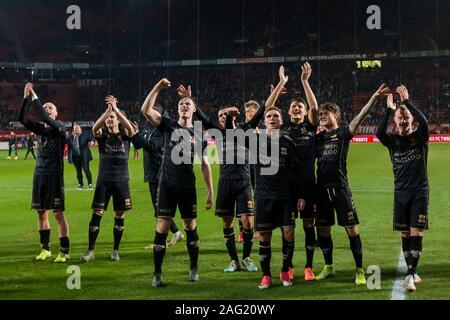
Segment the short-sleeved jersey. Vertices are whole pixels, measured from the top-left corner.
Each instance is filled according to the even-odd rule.
[[[313,126],[306,118],[302,123],[296,124],[292,122],[283,127],[283,132],[292,139],[295,147],[295,157],[294,178],[295,181],[315,181],[315,135],[317,130],[317,126]]]
[[[316,135],[316,156],[318,160],[317,165],[317,183],[321,185],[344,185],[348,183],[347,176],[347,160],[349,144],[353,136],[350,131],[348,126],[343,126],[329,132],[323,131]]]
[[[168,118],[162,117],[161,122],[158,128],[164,135],[164,151],[159,178],[159,182],[164,182],[183,187],[195,188],[195,175],[193,165],[196,152],[197,150],[198,152],[199,159],[201,162],[203,150],[207,147],[207,142],[203,140],[202,136],[195,137],[194,127],[188,128],[180,126],[177,121],[172,120]],[[172,155],[177,158],[175,164]],[[186,142],[185,137],[190,140]]]
[[[124,182],[129,180],[128,161],[130,146],[130,138],[123,133],[110,133],[106,130],[102,130],[101,134],[96,139],[98,143],[100,159],[99,162],[99,169],[98,180],[108,182]]]

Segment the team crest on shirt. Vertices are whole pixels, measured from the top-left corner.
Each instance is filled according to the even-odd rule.
[[[253,209],[254,208],[253,201],[249,200],[248,202],[247,200],[247,206],[249,209]]]
[[[282,155],[286,156],[288,153],[288,152],[287,148],[283,147],[281,147],[280,151],[281,155]]]
[[[427,216],[425,215],[418,215],[418,223],[423,224],[425,224],[427,221]]]
[[[349,211],[351,212],[347,212],[348,220],[354,220],[354,215],[353,211]]]
[[[304,127],[302,127],[300,131],[302,135],[303,134],[304,135],[308,133],[308,130]]]

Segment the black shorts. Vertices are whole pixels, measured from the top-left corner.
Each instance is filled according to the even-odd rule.
[[[197,196],[195,187],[183,187],[164,182],[160,182],[158,186],[157,195],[157,217],[175,217],[177,206],[178,208],[182,219],[195,219],[197,216]]]
[[[428,229],[428,219],[429,197],[429,190],[401,190],[403,191],[396,190],[394,193],[394,213],[393,230],[408,231],[412,228],[424,229]]]
[[[148,182],[151,199],[154,210],[154,216],[157,217],[157,193],[158,183]]]
[[[100,209],[106,211],[111,197],[113,198],[113,205],[114,211],[124,211],[131,210],[132,208],[129,185],[129,181],[119,182],[115,182],[97,181],[95,190],[94,197],[91,208],[94,209]]]
[[[351,190],[347,184],[346,185],[329,187],[321,186],[317,186],[317,201],[316,205],[317,209],[317,216],[314,224],[319,227],[329,227],[335,225],[335,216],[334,212],[336,212],[338,223],[339,226],[348,227],[359,224],[357,213],[353,202]]]
[[[57,175],[34,175],[33,179],[32,202],[32,209],[39,210],[65,211],[64,198],[64,180],[63,175],[55,174]]]
[[[300,212],[300,219],[316,219],[316,185],[315,181],[296,181],[292,187],[293,193],[292,204],[297,213]],[[305,203],[303,210],[300,210],[299,203],[299,199],[303,199]]]
[[[252,189],[250,181],[245,181],[237,179],[219,179],[217,193],[215,214],[220,217],[239,217],[242,215],[253,215],[254,209],[252,194]]]
[[[295,227],[295,213],[292,209],[291,201],[288,199],[284,200],[272,199],[256,198],[255,201],[256,206],[255,215],[255,232],[265,232],[270,231],[278,227]]]

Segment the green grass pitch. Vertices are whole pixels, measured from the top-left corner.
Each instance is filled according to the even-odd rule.
[[[194,284],[188,281],[188,257],[184,241],[167,251],[163,267],[165,287],[156,289],[151,286],[153,267],[152,253],[143,249],[153,241],[155,224],[147,185],[143,181],[142,159],[129,161],[131,180],[133,210],[126,214],[125,229],[120,251],[121,262],[110,262],[109,257],[113,242],[113,213],[111,209],[104,215],[96,248],[96,261],[82,264],[80,258],[87,248],[87,235],[93,191],[76,190],[75,168],[65,163],[66,213],[70,225],[71,259],[67,265],[56,265],[50,260],[38,263],[33,260],[40,249],[36,213],[30,210],[32,178],[34,166],[34,160],[23,161],[24,152],[19,150],[19,160],[6,160],[6,151],[0,152],[0,210],[1,214],[0,241],[0,299],[262,299],[390,299],[393,283],[397,276],[397,266],[400,250],[400,235],[392,229],[393,176],[387,150],[379,144],[351,145],[348,164],[349,178],[361,224],[360,228],[364,253],[364,266],[377,265],[381,268],[381,290],[372,290],[354,285],[354,264],[348,241],[342,228],[333,227],[335,278],[319,282],[306,283],[301,277],[306,255],[303,246],[304,236],[301,221],[297,222],[294,262],[297,274],[293,287],[282,288],[277,276],[281,267],[280,230],[274,232],[272,263],[274,281],[272,289],[262,291],[256,288],[262,274],[243,272],[225,274],[222,269],[230,262],[222,237],[222,221],[211,211],[205,211],[205,187],[197,164],[198,206],[198,228],[201,241],[199,265],[200,282]],[[424,282],[416,292],[408,295],[407,299],[450,299],[450,255],[448,255],[450,227],[448,210],[450,206],[450,144],[430,144],[429,163],[428,167],[431,189],[430,216],[430,229],[424,236],[424,249],[418,270]],[[68,275],[65,268],[73,263],[81,268],[81,290],[69,290],[66,286]],[[57,253],[59,245],[55,220],[51,217],[53,254]],[[320,250],[316,248],[314,268],[316,273],[323,268],[323,257]],[[98,165],[98,155],[94,149],[94,160],[91,164],[95,183]],[[258,242],[254,241],[252,257],[258,263]],[[216,164],[213,168],[215,188],[218,176]],[[240,256],[243,245],[237,244]],[[178,216],[176,221],[182,225]]]

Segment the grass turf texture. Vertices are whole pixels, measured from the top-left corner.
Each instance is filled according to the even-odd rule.
[[[40,252],[36,213],[30,210],[32,178],[34,166],[34,160],[23,161],[24,151],[19,150],[20,160],[6,160],[6,151],[0,152],[0,208],[2,220],[0,235],[0,299],[372,299],[390,299],[393,282],[397,276],[397,265],[400,249],[400,235],[392,229],[393,177],[387,150],[379,144],[350,145],[348,170],[355,203],[361,223],[359,227],[363,243],[364,266],[377,265],[381,268],[381,291],[354,286],[354,263],[345,232],[341,227],[333,227],[335,278],[319,282],[305,282],[302,277],[305,260],[304,235],[300,219],[297,223],[294,262],[297,274],[293,287],[283,288],[278,278],[281,267],[281,252],[280,230],[274,232],[272,260],[273,287],[268,290],[258,290],[261,273],[238,272],[226,275],[222,269],[230,262],[222,237],[222,221],[211,211],[205,211],[206,190],[197,164],[198,208],[198,228],[201,241],[199,265],[200,282],[194,284],[188,281],[188,257],[184,241],[167,250],[163,267],[165,288],[153,288],[151,284],[153,269],[152,252],[143,249],[153,241],[155,225],[148,187],[143,181],[142,152],[140,160],[129,160],[131,180],[133,210],[126,214],[124,234],[120,249],[121,262],[113,262],[109,260],[113,242],[113,213],[111,208],[104,214],[96,247],[96,261],[81,264],[80,257],[87,248],[87,236],[93,191],[76,190],[76,178],[74,166],[65,163],[66,215],[70,225],[71,259],[68,264],[52,264],[53,259],[58,252],[59,244],[55,218],[50,217],[51,228],[52,259],[36,263],[33,258]],[[408,294],[407,299],[450,299],[450,258],[448,254],[450,227],[447,210],[450,206],[450,171],[448,167],[450,156],[450,144],[430,144],[429,163],[428,169],[431,187],[430,218],[430,231],[425,233],[424,248],[418,271],[424,281],[415,294]],[[66,283],[68,276],[66,269],[71,263],[81,267],[81,290],[67,290]],[[314,266],[316,275],[324,265],[322,252],[316,248]],[[95,183],[98,165],[98,156],[95,149],[91,167]],[[252,258],[258,266],[258,241],[254,240]],[[217,185],[218,168],[215,164],[213,171],[215,189]],[[242,244],[237,244],[240,256],[242,252]],[[175,219],[181,227],[180,217]]]

